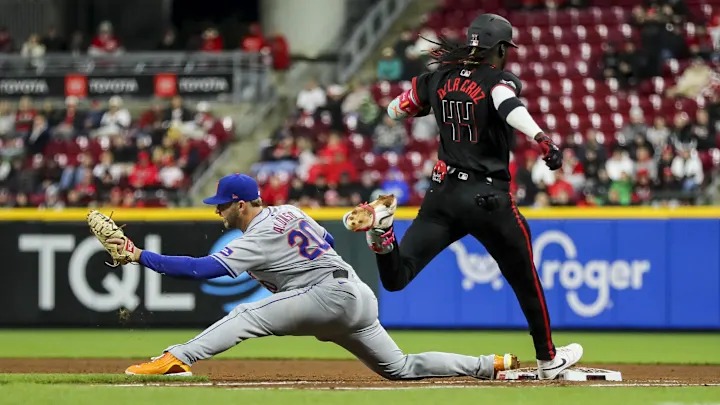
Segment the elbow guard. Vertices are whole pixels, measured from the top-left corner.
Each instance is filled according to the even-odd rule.
[[[423,108],[419,104],[417,98],[412,89],[410,89],[399,95],[399,96],[392,100],[387,109],[388,114],[392,119],[397,120],[417,115]]]

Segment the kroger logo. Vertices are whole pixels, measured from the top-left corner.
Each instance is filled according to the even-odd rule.
[[[551,291],[557,283],[567,290],[566,301],[575,314],[584,317],[594,317],[611,307],[610,290],[642,289],[643,283],[643,275],[651,270],[649,260],[618,260],[612,261],[595,259],[582,263],[577,260],[577,249],[572,239],[564,232],[552,230],[541,233],[534,241],[533,254],[544,288]],[[504,281],[497,264],[489,254],[468,253],[466,248],[460,240],[449,246],[456,256],[458,266],[464,277],[462,285],[465,290],[470,290],[477,284],[490,284],[496,291],[503,287]],[[565,260],[543,260],[543,254],[546,248],[554,244],[560,245],[564,253]],[[577,290],[584,286],[596,291],[596,297],[590,302],[581,301]]]
[[[216,296],[225,297],[229,302],[223,304],[223,310],[228,313],[241,303],[253,302],[264,298],[271,295],[269,291],[254,280],[246,272],[235,278],[225,276],[208,280],[201,285],[201,290],[206,294]],[[215,253],[221,250],[231,241],[243,235],[238,229],[224,233],[211,248],[210,253]]]

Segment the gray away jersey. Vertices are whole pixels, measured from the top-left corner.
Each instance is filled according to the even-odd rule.
[[[285,291],[313,285],[328,277],[335,270],[342,269],[352,273],[354,271],[326,241],[324,237],[327,231],[315,221],[298,208],[290,205],[281,205],[264,209],[252,220],[243,236],[232,241],[223,249],[211,256],[222,263],[231,276],[236,277],[245,272],[272,292]]]

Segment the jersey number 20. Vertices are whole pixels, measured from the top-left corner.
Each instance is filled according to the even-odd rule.
[[[442,111],[443,121],[445,125],[450,125],[452,129],[452,140],[456,142],[460,142],[466,133],[471,143],[477,143],[478,137],[474,114],[474,103],[470,101],[459,101],[442,99]]]
[[[310,260],[314,260],[315,259],[327,251],[331,247],[324,238],[318,236],[309,223],[303,220],[298,222],[298,228],[292,230],[288,235],[288,242],[290,246],[297,247],[300,255]],[[310,247],[311,242],[315,244],[315,247]]]

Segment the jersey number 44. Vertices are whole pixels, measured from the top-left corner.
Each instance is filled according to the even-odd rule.
[[[452,129],[452,140],[459,143],[463,138],[467,138],[471,143],[477,143],[478,139],[477,128],[475,121],[474,109],[475,105],[472,101],[461,101],[442,99],[442,115],[444,125],[449,125]]]

